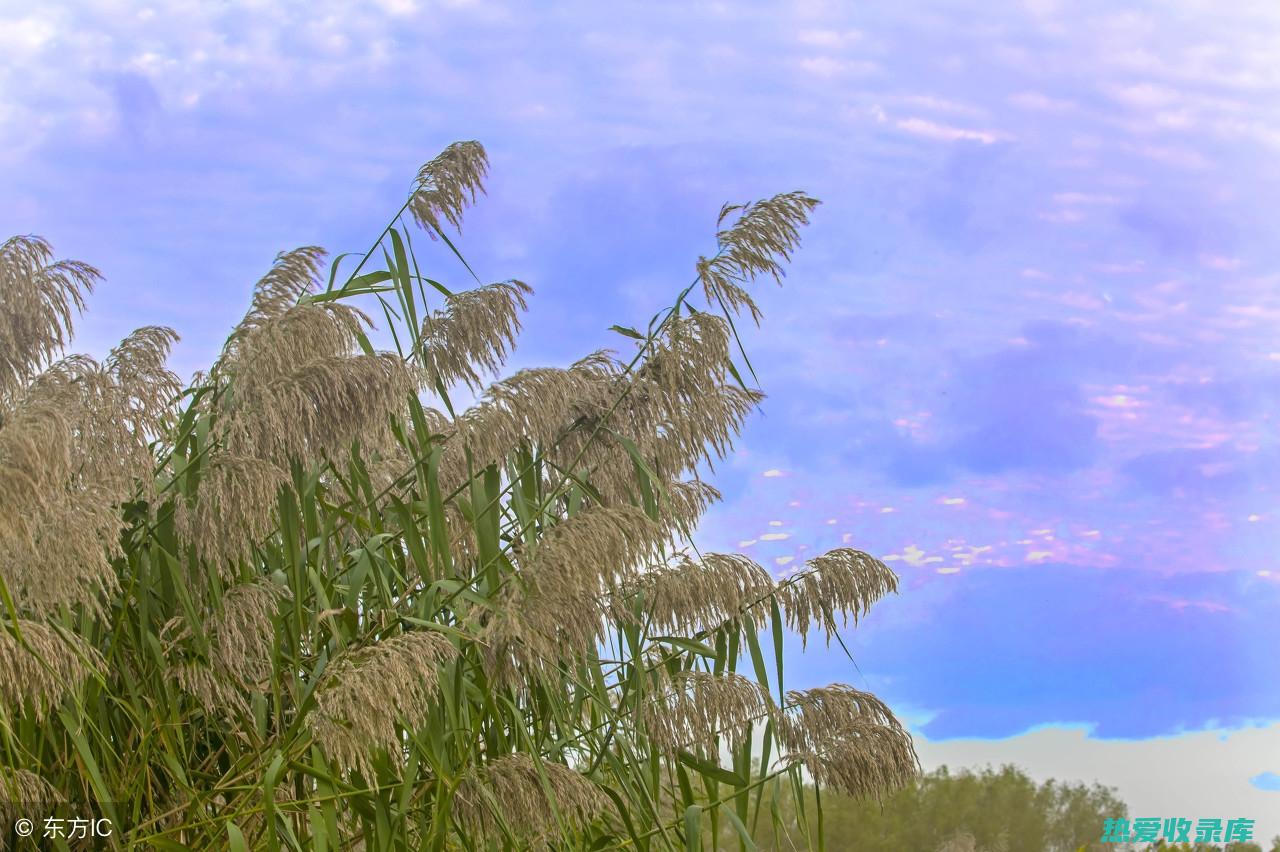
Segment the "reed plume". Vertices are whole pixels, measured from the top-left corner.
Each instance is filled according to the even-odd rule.
[[[90,291],[99,274],[88,265],[72,261],[48,262],[52,255],[48,242],[34,237],[14,237],[0,246],[0,338],[5,344],[0,365],[0,578],[12,589],[21,612],[46,615],[64,606],[81,606],[100,615],[102,599],[116,589],[116,576],[109,559],[120,556],[119,536],[124,527],[119,507],[139,493],[150,494],[153,462],[150,442],[160,435],[178,391],[179,381],[164,365],[176,335],[169,329],[148,326],[132,333],[101,363],[77,354],[49,362],[68,341],[73,311],[83,308],[83,293]]]
[[[18,818],[34,814],[52,813],[55,807],[65,802],[63,795],[39,774],[25,769],[12,769],[0,768],[0,826],[0,830],[7,834]]]
[[[523,568],[522,578],[530,586],[582,586],[599,592],[623,578],[631,576],[642,563],[656,557],[661,551],[664,530],[636,506],[591,507],[550,527],[544,534],[532,558]]]
[[[216,453],[207,461],[197,499],[179,501],[175,515],[179,529],[206,563],[218,566],[220,575],[230,576],[232,564],[247,554],[255,543],[263,540],[274,528],[274,509],[277,492],[288,479],[287,472],[268,460]]]
[[[789,627],[802,636],[802,644],[807,644],[807,636],[811,626],[816,625],[824,631],[828,644],[839,628],[846,627],[851,619],[854,623],[869,611],[871,605],[890,592],[897,593],[897,575],[882,562],[863,552],[850,548],[837,548],[823,555],[808,560],[804,568],[791,577],[786,585],[780,589],[780,600]]]
[[[342,770],[357,770],[367,779],[373,779],[372,762],[380,749],[397,756],[403,746],[397,723],[411,730],[422,724],[437,690],[438,666],[456,657],[457,649],[438,633],[421,631],[405,633],[341,653],[330,662],[316,688],[316,708],[307,718],[308,728],[327,756]]]
[[[311,462],[345,451],[357,437],[371,447],[392,447],[389,417],[401,411],[417,383],[412,369],[393,353],[356,352],[370,320],[354,307],[332,301],[316,302],[309,299],[318,282],[323,249],[305,247],[279,254],[271,269],[257,282],[249,311],[236,327],[207,377],[214,389],[206,412],[213,420],[211,439],[215,445],[198,492],[177,512],[184,537],[194,542],[201,557],[225,574],[272,528],[275,491],[287,482],[291,460]]]
[[[578,828],[590,822],[606,810],[609,800],[590,780],[569,767],[559,763],[537,761],[528,754],[518,752],[500,757],[478,771],[471,773],[458,784],[454,794],[454,810],[469,837],[499,838],[504,824],[518,838],[527,842],[544,841],[558,833],[560,823],[569,829]]]
[[[920,767],[911,736],[894,717],[885,704],[873,695],[842,684],[787,693],[789,711],[778,726],[779,738],[788,752],[788,761],[803,763],[819,784],[833,787],[855,797],[880,799],[912,782],[919,776]]]
[[[725,320],[700,312],[687,317],[672,316],[639,367],[629,376],[616,375],[597,387],[597,394],[578,403],[563,438],[551,456],[562,469],[578,458],[588,471],[591,483],[609,504],[635,501],[636,486],[632,454],[637,453],[654,472],[660,489],[696,471],[704,462],[710,468],[730,450],[745,418],[764,396],[729,382],[732,366],[729,356],[729,329]]]
[[[398,411],[414,382],[409,368],[395,355],[356,353],[357,345],[370,322],[357,308],[333,301],[315,303],[306,299],[319,282],[318,269],[325,252],[313,246],[281,253],[270,271],[256,284],[250,310],[231,335],[210,374],[219,385],[219,438],[231,454],[264,459],[286,467],[290,458],[312,458],[341,449],[356,435],[379,430],[387,412]]]
[[[664,530],[635,506],[592,507],[549,528],[534,552],[521,556],[519,583],[504,592],[501,605],[484,628],[495,673],[501,673],[512,660],[524,666],[537,666],[565,655],[575,656],[589,652],[598,639],[607,615],[606,591],[629,576],[660,552]]]
[[[207,663],[197,660],[186,660],[168,666],[165,673],[167,679],[172,680],[186,693],[196,699],[198,705],[206,714],[222,719],[236,720],[237,716],[242,718],[250,716],[250,707],[238,684],[227,678]],[[243,732],[238,732],[240,736],[245,736]]]
[[[520,329],[519,312],[527,309],[526,297],[533,289],[520,281],[513,280],[451,295],[444,311],[434,311],[424,322],[419,341],[422,368],[427,386],[449,386],[460,381],[473,389],[479,389],[483,383],[479,371],[496,372],[505,361]]]
[[[439,155],[424,165],[418,173],[408,206],[413,217],[435,239],[435,230],[441,228],[441,218],[459,229],[463,209],[475,200],[476,194],[484,192],[482,182],[487,173],[488,165],[487,155],[482,145],[475,141],[452,143]]]
[[[69,425],[61,408],[51,401],[38,399],[28,401],[15,411],[8,412],[0,432],[0,509],[0,539],[31,534],[30,515],[48,501],[52,492],[70,475],[72,442]]]
[[[103,661],[99,653],[78,636],[39,622],[21,620],[17,622],[0,622],[0,700],[6,708],[21,713],[24,708],[29,709],[35,719],[42,720],[52,708],[77,692],[84,681],[102,669]],[[21,642],[14,632],[21,634]]]
[[[43,238],[32,236],[13,236],[0,245],[0,408],[64,348],[72,331],[73,315],[84,310],[84,298],[101,278],[101,273],[93,267],[78,261],[51,261],[53,256],[51,245]]]
[[[752,723],[766,719],[776,713],[776,706],[766,690],[750,679],[733,672],[712,673],[704,671],[686,670],[662,679],[663,683],[641,708],[640,723],[655,746],[670,755],[683,750],[701,749],[705,754],[718,756],[717,742],[723,737],[731,750],[736,749],[748,732]]]
[[[117,538],[122,528],[118,495],[103,487],[87,486],[73,493],[63,491],[47,496],[42,506],[24,517],[24,525],[29,527],[28,535],[12,537],[0,545],[0,574],[22,612],[42,616],[52,615],[63,607],[79,605],[96,615],[103,615],[102,600],[118,591],[118,578],[110,560],[121,552]]]
[[[522,370],[487,387],[480,402],[463,412],[455,421],[456,433],[446,453],[442,483],[450,486],[467,478],[468,462],[465,451],[471,451],[471,465],[478,469],[500,462],[520,446],[552,445],[584,410],[601,410],[607,405],[611,382],[619,367],[608,351],[598,351],[566,368],[532,368]]]
[[[267,579],[235,586],[226,593],[220,611],[210,620],[209,631],[213,644],[211,664],[218,675],[229,678],[244,689],[263,689],[269,682],[273,669],[275,633],[273,619],[280,602],[288,593]]]
[[[640,609],[654,629],[669,635],[690,636],[702,630],[714,630],[730,619],[739,617],[766,600],[775,588],[768,571],[743,555],[707,553],[698,562],[682,556],[672,562],[645,573],[629,583],[615,601],[616,618],[628,618],[631,607],[630,595],[640,596]]]
[[[808,215],[820,202],[801,192],[778,194],[769,199],[742,205],[724,205],[718,220],[718,227],[731,215],[737,213],[739,217],[733,226],[719,232],[717,238],[720,251],[711,259],[700,257],[696,267],[708,301],[736,314],[745,307],[758,325],[761,318],[760,311],[742,285],[763,274],[771,275],[779,284],[785,274],[782,264],[799,243],[799,226],[808,224]]]
[[[711,468],[729,452],[747,415],[756,407],[764,395],[730,382],[729,329],[724,319],[700,312],[690,317],[673,319],[642,367],[636,373],[628,417],[629,434],[637,435],[646,457],[652,459],[660,478],[675,479],[705,463]]]

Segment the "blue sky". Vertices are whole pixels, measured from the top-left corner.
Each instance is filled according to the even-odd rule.
[[[1280,647],[1276,414],[1280,397],[1280,62],[1280,10],[1271,2],[778,3],[508,4],[473,2],[20,3],[0,6],[0,234],[37,233],[108,276],[80,328],[79,347],[97,353],[138,324],[168,323],[184,337],[174,361],[184,374],[208,363],[277,251],[308,244],[361,252],[400,203],[418,166],[453,140],[479,138],[491,153],[490,193],[469,215],[459,244],[483,278],[528,280],[536,290],[516,365],[560,364],[618,340],[606,326],[643,323],[691,279],[695,257],[709,252],[719,205],[801,188],[823,199],[783,288],[758,285],[765,323],[744,336],[768,399],[715,479],[728,496],[699,531],[702,547],[741,550],[781,573],[831,546],[851,544],[889,560],[905,581],[850,637],[859,668],[818,646],[792,663],[795,681],[869,684],[914,724],[926,762],[1015,760],[1037,773],[1117,784],[1137,815],[1255,816],[1261,834],[1279,832],[1280,704],[1274,649]],[[461,288],[467,279],[439,253],[439,277]]]

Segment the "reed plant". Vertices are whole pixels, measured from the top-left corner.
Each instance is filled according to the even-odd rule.
[[[816,200],[799,191],[721,210],[713,253],[644,331],[615,325],[625,352],[597,351],[566,367],[503,372],[533,290],[519,280],[450,290],[427,263],[471,271],[449,237],[482,189],[488,161],[478,142],[460,142],[423,166],[405,203],[366,253],[333,260],[313,246],[282,252],[256,285],[250,306],[214,362],[184,386],[165,364],[175,333],[143,327],[99,361],[66,353],[75,318],[101,276],[87,264],[56,259],[43,239],[17,236],[0,245],[0,816],[63,807],[112,820],[114,848],[272,850],[698,849],[729,830],[745,850],[761,821],[779,820],[779,782],[878,797],[909,783],[919,771],[910,736],[877,697],[845,685],[788,691],[781,660],[787,630],[834,639],[898,582],[873,556],[841,547],[779,579],[745,555],[699,552],[692,539],[700,514],[721,495],[703,477],[727,454],[759,400],[734,322],[762,318],[749,290],[756,278],[780,278]],[[798,822],[815,849],[823,842],[803,814]],[[374,316],[392,349],[375,348]],[[55,837],[54,848],[98,848]]]

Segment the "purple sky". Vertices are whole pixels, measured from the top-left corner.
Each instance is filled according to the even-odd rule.
[[[209,362],[277,251],[305,244],[362,252],[400,202],[417,167],[453,140],[479,138],[492,155],[489,196],[469,214],[460,245],[483,278],[521,277],[536,289],[517,365],[560,364],[618,339],[606,326],[643,323],[691,279],[695,257],[709,252],[719,205],[801,188],[823,199],[784,287],[758,286],[765,324],[745,337],[768,400],[715,480],[728,495],[700,530],[700,546],[746,552],[780,573],[827,548],[847,543],[886,558],[904,577],[903,595],[882,604],[850,638],[860,671],[820,646],[792,662],[792,683],[844,680],[873,687],[914,723],[926,760],[956,759],[946,744],[981,740],[965,760],[1017,760],[1036,772],[1118,784],[1140,815],[1253,816],[1261,833],[1280,831],[1280,711],[1275,648],[1280,647],[1276,414],[1280,396],[1280,8],[1271,2],[774,3],[519,4],[461,2],[142,4],[0,4],[0,235],[34,232],[107,273],[77,343],[95,353],[140,323],[168,323],[184,336],[175,361],[184,374]],[[433,255],[439,278],[462,288],[468,280],[444,254]]]

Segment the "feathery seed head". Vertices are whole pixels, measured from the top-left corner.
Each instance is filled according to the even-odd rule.
[[[273,461],[284,468],[291,458],[308,459],[340,453],[358,436],[374,446],[387,442],[388,415],[400,409],[414,385],[411,372],[397,355],[387,353],[364,355],[338,355],[311,359],[271,382],[253,385],[251,392],[240,394],[239,406],[223,427],[229,450]]]
[[[342,770],[358,770],[367,778],[373,777],[371,768],[374,755],[381,749],[397,755],[403,743],[396,724],[413,730],[422,724],[437,690],[437,666],[457,657],[457,651],[450,641],[437,633],[421,631],[405,633],[339,654],[328,665],[315,692],[317,705],[307,721],[310,730],[327,755]]]
[[[0,572],[20,611],[43,616],[55,614],[62,606],[80,605],[90,612],[102,616],[102,598],[118,589],[118,579],[109,559],[120,551],[118,538],[122,524],[115,497],[100,486],[89,485],[77,493],[63,490],[56,492],[24,519],[29,528],[27,534],[0,538]]]
[[[776,714],[776,706],[769,695],[759,684],[737,673],[729,672],[682,671],[677,674],[643,705],[640,714],[641,724],[655,746],[670,754],[683,750],[701,749],[705,754],[718,754],[717,744],[721,736],[727,740],[731,749],[735,748],[749,732],[751,724]]]
[[[389,416],[400,411],[418,383],[414,372],[395,354],[357,352],[370,320],[355,308],[332,301],[316,302],[306,298],[316,286],[324,251],[311,246],[280,254],[271,270],[256,284],[251,308],[231,336],[207,378],[214,391],[198,401],[204,414],[214,418],[210,439],[218,449],[211,454],[194,501],[179,507],[178,520],[183,534],[196,544],[199,555],[224,571],[250,544],[272,531],[276,491],[287,480],[290,463],[343,454],[357,438],[378,453],[393,446]]]
[[[272,270],[257,284],[251,309],[228,340],[210,375],[221,391],[215,409],[221,416],[216,429],[225,447],[235,454],[270,460],[283,467],[292,458],[310,458],[326,451],[344,449],[358,434],[375,445],[384,441],[386,415],[399,409],[416,382],[409,368],[396,356],[385,354],[354,354],[369,319],[355,308],[334,302],[317,303],[301,300],[316,285],[321,249],[305,248],[281,254]]]
[[[218,674],[227,676],[246,689],[262,689],[271,679],[275,635],[273,617],[279,603],[289,593],[267,579],[235,586],[225,594],[222,604],[222,610],[212,619],[209,632],[213,642],[212,666]]]
[[[742,205],[727,205],[721,209],[718,225],[722,224],[729,215],[741,211],[733,226],[717,233],[719,252],[711,259],[699,258],[697,269],[708,301],[736,313],[745,307],[758,325],[761,316],[760,311],[742,285],[763,274],[770,274],[779,284],[784,274],[782,262],[790,259],[790,254],[799,243],[799,226],[808,224],[808,215],[820,202],[801,192],[778,194],[770,199]]]
[[[19,818],[31,813],[51,813],[56,806],[65,802],[65,797],[40,775],[24,769],[10,769],[0,768],[0,826],[6,826],[4,830],[7,834],[9,830],[7,826],[12,826]]]
[[[534,562],[526,567],[525,578],[535,584],[582,585],[598,593],[621,578],[629,576],[645,561],[656,557],[661,551],[665,531],[636,506],[596,507],[589,507],[548,529],[539,543]]]
[[[409,204],[409,208],[416,221],[436,240],[435,229],[440,228],[442,219],[459,229],[463,209],[475,200],[477,192],[484,192],[482,182],[488,171],[487,155],[482,145],[475,141],[451,143],[441,154],[422,166],[417,176]]]
[[[209,665],[199,661],[190,660],[168,666],[166,677],[177,683],[185,693],[196,699],[198,705],[208,713],[227,719],[250,715],[250,707],[238,684],[217,672]]]
[[[652,459],[660,476],[673,479],[707,461],[708,465],[728,452],[746,417],[764,396],[757,391],[751,391],[729,382],[732,364],[729,354],[729,327],[723,319],[702,312],[686,318],[674,317],[642,366],[635,373],[620,428],[635,440],[648,459]]]
[[[708,390],[693,403],[672,410],[653,446],[653,453],[660,475],[674,477],[686,472],[694,472],[703,461],[714,470],[714,462],[727,456],[747,417],[765,397],[762,393],[726,384]]]
[[[277,491],[289,480],[286,471],[272,463],[258,458],[212,453],[194,499],[179,501],[175,517],[180,534],[194,544],[201,559],[214,566],[224,576],[230,576],[235,562],[248,554],[253,542],[262,541],[273,529]]]
[[[832,684],[827,686],[803,690],[795,690],[787,692],[787,701],[790,712],[785,723],[779,725],[779,737],[784,744],[793,749],[813,748],[823,743],[866,725],[898,726],[898,723],[887,705],[872,693],[861,691],[844,684]]]
[[[14,236],[0,244],[0,411],[9,399],[65,346],[72,332],[73,314],[83,310],[85,294],[91,292],[102,276],[94,267],[75,261],[51,262],[53,248],[43,238],[32,236]]]
[[[492,373],[503,364],[520,328],[518,311],[528,309],[525,297],[533,290],[521,281],[513,280],[467,291],[449,297],[446,310],[434,312],[425,319],[420,338],[421,363],[428,386],[442,385],[447,388],[460,380],[475,390],[483,384],[477,369]]]
[[[600,507],[594,505],[548,529],[534,552],[520,555],[519,583],[504,590],[501,604],[483,627],[491,670],[496,677],[510,678],[512,663],[531,668],[589,652],[601,634],[607,609],[606,591],[632,575],[640,565],[660,554],[665,531],[635,506]]]
[[[135,330],[110,352],[102,367],[123,394],[122,419],[138,434],[144,436],[157,436],[162,429],[165,415],[171,413],[174,402],[181,390],[181,381],[167,366],[167,359],[174,343],[178,341],[178,335],[172,329],[158,326],[147,326]]]
[[[745,556],[708,553],[698,563],[682,556],[675,562],[644,573],[626,585],[615,607],[615,617],[621,617],[632,608],[627,596],[640,594],[642,610],[654,628],[664,633],[685,636],[704,630],[714,629],[730,619],[743,615],[769,596],[774,588],[772,578],[766,570]]]
[[[850,548],[838,548],[807,561],[805,569],[793,576],[780,590],[780,601],[789,626],[802,637],[802,643],[807,643],[807,635],[812,623],[821,626],[829,643],[837,630],[866,614],[872,604],[889,592],[897,592],[897,575],[883,563],[866,553]],[[840,613],[840,622],[836,621],[836,613]]]
[[[32,514],[50,502],[52,493],[70,476],[72,455],[72,434],[64,412],[61,407],[49,401],[36,399],[26,402],[0,426],[0,541],[30,538],[33,533]]]
[[[283,315],[298,304],[302,297],[311,291],[319,281],[321,266],[326,253],[321,247],[307,246],[284,252],[278,254],[272,267],[255,285],[250,308],[231,336],[231,341],[236,341]]]
[[[60,606],[81,604],[98,613],[100,594],[116,588],[116,578],[108,558],[119,554],[119,535],[124,525],[118,507],[132,497],[140,483],[144,494],[151,492],[153,458],[149,441],[158,434],[176,396],[177,380],[163,365],[174,336],[168,329],[144,328],[127,337],[102,364],[81,355],[55,361],[10,399],[12,407],[0,426],[0,556],[0,573],[15,593],[19,608],[37,614],[51,613]]]
[[[788,693],[789,712],[783,715],[778,724],[779,739],[788,751],[787,759],[804,763],[820,784],[833,786],[855,797],[882,797],[914,781],[919,774],[919,763],[910,734],[904,729],[885,704],[873,695],[842,684]]]
[[[819,785],[836,789],[855,798],[872,798],[879,802],[886,796],[914,782],[919,775],[918,763],[908,735],[886,727],[868,726],[862,730],[849,733],[848,738],[827,744],[821,751],[789,753],[786,759],[791,762],[802,762]]]
[[[608,351],[598,351],[565,369],[553,368],[524,369],[487,387],[481,401],[458,416],[455,435],[448,443],[442,464],[441,487],[456,485],[467,478],[466,449],[470,449],[474,466],[479,469],[502,461],[520,446],[550,445],[580,418],[581,412],[601,410],[606,407],[612,379],[617,374],[617,365]],[[567,451],[568,441],[555,447],[555,459]]]
[[[351,306],[328,302],[322,304],[306,303],[298,304],[232,335],[211,374],[225,383],[229,377],[236,380],[236,393],[242,393],[246,384],[265,385],[285,376],[300,365],[318,358],[342,356],[351,352],[357,344],[359,336],[371,323],[363,313]]]
[[[728,375],[730,366],[730,332],[727,322],[720,317],[701,312],[687,317],[673,316],[661,336],[656,339],[651,352],[637,372],[637,377],[647,386],[641,390],[659,389],[671,398],[686,401],[705,393],[706,389],[722,384]]]
[[[76,692],[91,674],[102,669],[104,664],[100,655],[77,635],[62,632],[47,624],[32,621],[20,620],[17,625],[23,641],[14,636],[12,623],[0,622],[0,703],[21,713],[24,707],[29,709],[37,720],[42,720],[51,709]]]
[[[635,448],[664,484],[694,472],[703,461],[711,465],[729,450],[745,419],[763,395],[726,382],[730,367],[727,325],[719,318],[700,313],[687,318],[674,318],[638,371],[625,377],[615,368],[596,385],[596,393],[575,407],[568,432],[551,454],[552,461],[564,468],[576,459],[590,472],[589,479],[607,504],[634,501],[636,484],[631,453]],[[704,497],[674,506],[686,515],[713,493],[704,490]],[[666,522],[675,532],[682,525]],[[679,521],[679,514],[668,521]]]
[[[686,538],[691,538],[698,521],[705,513],[711,504],[718,502],[722,499],[722,494],[714,487],[700,480],[695,479],[686,481],[677,480],[663,483],[664,494],[660,497],[658,510],[660,523],[668,529],[672,530]]]
[[[543,841],[558,834],[557,816],[570,831],[588,824],[607,809],[608,801],[599,788],[584,776],[561,763],[536,762],[528,753],[518,752],[498,758],[487,766],[464,777],[454,793],[454,811],[470,836],[496,838],[501,836],[501,825],[505,824],[518,838],[527,841]]]

